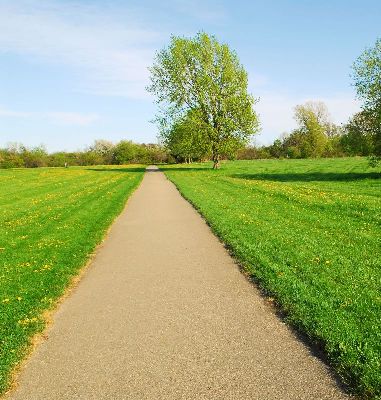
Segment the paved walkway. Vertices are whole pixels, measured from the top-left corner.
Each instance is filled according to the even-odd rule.
[[[149,171],[112,229],[78,287],[57,311],[46,341],[39,345],[20,375],[18,388],[6,399],[34,400],[75,399],[129,399],[133,400],[186,399],[253,400],[346,399],[329,375],[325,366],[311,355],[309,351],[268,308],[253,286],[243,276],[218,240],[214,237],[205,223],[161,172]]]

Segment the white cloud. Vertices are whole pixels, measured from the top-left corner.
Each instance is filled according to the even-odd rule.
[[[134,98],[146,97],[145,87],[148,81],[148,73],[147,66],[151,65],[155,47],[153,44],[158,37],[156,32],[138,28],[135,23],[128,20],[127,15],[121,24],[117,15],[107,15],[102,10],[80,2],[69,2],[61,3],[56,1],[42,2],[35,0],[22,0],[15,2],[0,1],[0,52],[11,52],[32,57],[37,60],[72,67],[74,72],[78,73],[82,81],[82,89],[93,93],[128,96]]]
[[[96,121],[100,118],[97,114],[93,113],[86,114],[82,113],[72,112],[31,112],[17,111],[0,108],[0,116],[5,117],[25,118],[44,119],[57,124],[73,125],[82,126],[86,126],[91,124]]]

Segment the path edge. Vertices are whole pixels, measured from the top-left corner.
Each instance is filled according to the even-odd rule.
[[[80,284],[82,280],[91,269],[94,260],[109,236],[114,225],[126,210],[130,200],[135,193],[140,187],[147,172],[145,171],[138,185],[130,193],[119,213],[115,215],[115,216],[108,226],[99,242],[94,248],[92,252],[88,254],[88,257],[82,266],[78,269],[76,274],[70,278],[70,280],[62,295],[55,300],[48,309],[43,312],[40,317],[44,324],[43,329],[32,336],[29,343],[24,351],[24,355],[12,370],[8,379],[7,388],[4,392],[0,393],[0,400],[6,400],[7,396],[17,389],[19,382],[19,377],[26,365],[37,348],[37,347],[48,339],[48,331],[52,328],[55,316],[66,299],[70,297]]]
[[[310,337],[299,327],[293,324],[287,319],[287,315],[281,305],[271,293],[261,286],[260,282],[250,271],[247,263],[245,263],[238,258],[233,249],[229,244],[225,242],[213,226],[206,218],[198,206],[187,196],[183,193],[178,185],[168,177],[164,169],[158,168],[173,186],[183,199],[188,202],[201,218],[210,230],[227,252],[232,259],[235,265],[239,271],[256,291],[260,296],[264,304],[270,312],[274,314],[281,322],[285,324],[295,339],[308,349],[312,356],[317,358],[326,368],[328,374],[342,392],[354,400],[361,400],[366,399],[355,393],[349,384],[344,381],[335,369],[324,350],[324,344]]]

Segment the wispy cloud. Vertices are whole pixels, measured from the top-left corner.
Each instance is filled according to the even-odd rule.
[[[147,66],[151,64],[152,59],[158,34],[148,29],[140,29],[127,15],[123,16],[123,24],[114,12],[103,14],[102,9],[80,2],[61,2],[54,1],[42,2],[35,0],[22,0],[15,2],[5,2],[0,0],[0,52],[11,52],[28,56],[40,61],[65,65],[73,68],[73,72],[77,73],[82,83],[81,89],[99,94],[124,96],[138,98],[146,96],[145,88],[148,78]]]
[[[0,116],[5,117],[24,118],[28,118],[48,120],[51,122],[58,124],[85,126],[89,125],[100,119],[99,115],[92,113],[88,114],[73,112],[30,112],[9,110],[4,108],[0,108]]]

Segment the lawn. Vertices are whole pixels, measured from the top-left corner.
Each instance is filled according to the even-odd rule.
[[[121,212],[128,197],[141,181],[144,171],[143,166],[111,167],[18,169],[8,170],[0,170],[0,393],[4,392],[9,385],[12,370],[27,353],[33,335],[42,331],[46,324],[44,312],[53,308],[72,280],[86,263],[95,247],[102,239],[107,229],[116,216]]]
[[[169,179],[174,182],[181,192],[202,214],[215,232],[228,246],[233,254],[283,312],[290,324],[306,334],[312,342],[323,348],[329,360],[343,380],[357,393],[374,398],[381,395],[381,179],[380,169],[371,169],[364,158],[346,159],[237,161],[223,164],[220,170],[211,170],[211,164],[174,165],[162,167]]]

